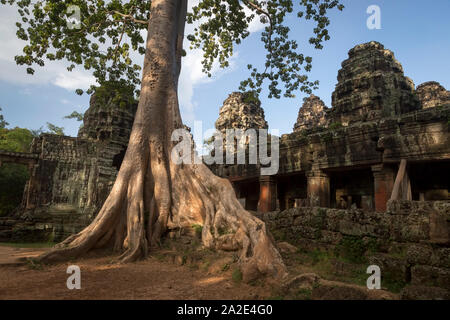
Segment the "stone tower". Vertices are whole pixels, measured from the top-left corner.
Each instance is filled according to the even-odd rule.
[[[219,112],[219,117],[215,124],[216,129],[225,137],[226,129],[267,129],[268,125],[265,119],[264,111],[261,107],[261,102],[250,93],[233,92],[229,96],[225,101]]]
[[[430,81],[422,84],[417,87],[416,92],[418,99],[419,99],[423,109],[430,108],[450,103],[450,91],[446,90],[440,83],[434,81]]]
[[[385,49],[382,44],[373,41],[368,43],[357,45],[348,52],[349,58],[343,62],[337,78],[338,82],[332,96],[332,109],[330,113],[331,122],[338,122],[347,126],[350,122],[367,121],[400,114],[420,109],[420,104],[414,93],[414,85],[411,79],[404,76],[403,69],[400,63],[396,60],[392,51]]]
[[[310,130],[319,127],[326,127],[327,123],[326,112],[327,108],[322,100],[318,97],[312,94],[308,97],[304,98],[304,102],[302,106],[299,110],[297,121],[294,126],[293,131],[297,132],[305,130]]]
[[[133,96],[133,89],[124,87],[119,87],[112,85],[105,85],[105,86],[97,88],[96,92],[91,96],[90,102],[90,106],[86,111],[84,115],[83,124],[78,133],[78,138],[90,140],[96,142],[109,142],[127,145],[134,119],[134,117],[137,107],[137,102]]]

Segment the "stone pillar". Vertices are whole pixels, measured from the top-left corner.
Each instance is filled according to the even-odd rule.
[[[321,170],[314,170],[310,171],[306,174],[307,178],[307,196],[309,205],[311,206],[330,207],[330,178],[326,173]]]
[[[277,186],[275,178],[272,176],[260,176],[259,180],[260,184],[260,191],[258,205],[258,211],[262,212],[266,212],[275,211],[277,207]]]
[[[29,164],[28,166],[30,174],[30,177],[27,183],[26,190],[26,200],[25,209],[34,209],[35,207],[35,203],[34,203],[32,198],[35,190],[35,184],[37,183],[35,178],[37,165],[33,164]]]
[[[385,212],[387,207],[387,201],[390,199],[394,185],[395,179],[395,171],[390,167],[384,164],[380,164],[372,166],[372,170],[374,178],[374,194],[375,210],[378,212]]]

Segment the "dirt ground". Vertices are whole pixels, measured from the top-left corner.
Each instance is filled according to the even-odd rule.
[[[281,290],[280,284],[261,280],[249,284],[243,283],[235,253],[213,251],[203,248],[198,240],[186,238],[174,241],[170,240],[165,241],[161,249],[154,251],[146,260],[125,264],[115,264],[111,253],[95,253],[82,259],[54,265],[39,265],[23,257],[36,256],[49,248],[14,248],[0,245],[0,299],[81,299],[86,300],[105,299],[184,300],[195,299],[202,300],[293,299],[297,300],[346,299],[398,299],[398,295],[384,290],[369,290],[364,286],[367,278],[365,265],[348,263],[322,251],[303,252],[296,247],[286,243],[277,243],[294,284]],[[81,271],[81,289],[68,290],[66,283],[71,274],[66,274],[69,265],[78,265]],[[294,277],[304,275],[304,283],[310,284],[303,288]],[[307,279],[321,278],[313,284]]]
[[[94,257],[78,260],[73,262],[48,266],[33,265],[29,264],[15,265],[18,261],[16,256],[22,256],[26,253],[36,255],[46,249],[20,249],[5,247],[0,247],[0,274],[0,299],[203,299],[265,299],[270,295],[270,289],[234,281],[231,270],[218,270],[211,272],[169,262],[153,256],[143,261],[123,265],[111,264],[111,256],[103,257]],[[81,270],[81,290],[67,290],[66,282],[70,274],[66,273],[67,267],[73,264],[78,265]]]

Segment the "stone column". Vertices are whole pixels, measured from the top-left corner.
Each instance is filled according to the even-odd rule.
[[[374,194],[375,210],[378,212],[385,212],[387,207],[387,201],[390,199],[394,185],[395,179],[395,171],[390,167],[384,164],[379,164],[371,167],[373,172],[374,180]]]
[[[330,207],[330,178],[326,173],[321,170],[313,170],[306,173],[307,179],[307,196],[309,205],[311,206]]]
[[[275,211],[277,206],[277,186],[275,178],[272,176],[260,176],[259,180],[260,184],[260,191],[258,205],[258,211],[262,212],[266,212]]]
[[[30,173],[30,177],[27,183],[26,190],[26,200],[25,209],[34,209],[35,207],[35,203],[34,203],[32,198],[35,190],[35,184],[37,183],[35,178],[36,174],[37,165],[33,164],[29,164],[28,167]]]

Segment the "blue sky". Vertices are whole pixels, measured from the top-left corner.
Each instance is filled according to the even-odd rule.
[[[320,87],[314,93],[323,99],[327,106],[331,107],[331,95],[337,82],[336,78],[341,62],[347,58],[348,50],[358,44],[373,40],[378,41],[394,52],[397,59],[402,65],[406,76],[410,77],[416,85],[432,80],[440,82],[445,88],[450,89],[450,37],[449,0],[418,1],[406,0],[344,0],[346,7],[343,12],[333,11],[331,15],[331,24],[329,28],[331,40],[326,42],[323,50],[316,50],[309,45],[307,40],[312,34],[313,24],[293,17],[288,20],[292,37],[298,40],[302,51],[313,58],[313,68],[309,79],[320,81]],[[76,121],[62,119],[74,110],[84,112],[88,105],[89,97],[85,95],[80,97],[75,94],[74,90],[79,87],[87,87],[92,80],[91,76],[82,70],[70,73],[65,70],[63,62],[49,63],[33,76],[27,75],[23,67],[15,66],[14,55],[19,53],[23,44],[15,38],[14,10],[8,7],[0,6],[0,44],[0,106],[6,121],[10,122],[10,127],[16,126],[36,129],[50,122],[65,128],[66,134],[75,136],[79,125]],[[213,78],[209,79],[201,73],[201,52],[189,52],[185,58],[180,83],[180,102],[183,118],[188,125],[192,125],[194,119],[203,121],[203,129],[213,128],[219,109],[229,94],[237,90],[240,81],[247,76],[247,64],[262,65],[265,53],[259,40],[261,25],[256,23],[252,25],[252,35],[238,47],[228,70],[215,70]],[[267,121],[271,129],[279,129],[281,134],[291,132],[305,94],[299,93],[295,99],[268,99],[266,91],[261,98]],[[370,5],[378,5],[381,9],[381,30],[369,30],[365,24],[369,15],[365,12]]]

